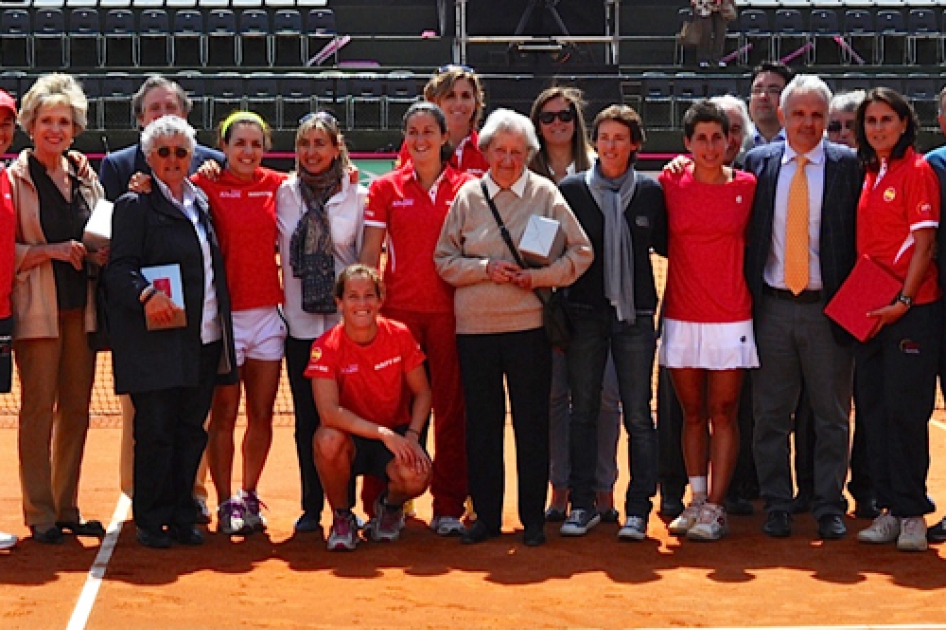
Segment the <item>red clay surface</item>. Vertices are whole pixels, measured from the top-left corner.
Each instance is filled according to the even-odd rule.
[[[853,534],[868,523],[849,519],[849,539],[830,543],[818,541],[811,515],[798,516],[791,539],[771,541],[759,532],[763,517],[731,517],[731,537],[715,544],[700,544],[668,538],[663,520],[651,518],[648,541],[636,545],[616,542],[616,525],[601,525],[583,539],[564,539],[549,525],[549,544],[535,550],[521,545],[515,508],[514,474],[509,470],[504,518],[506,536],[474,547],[461,546],[456,539],[440,539],[424,527],[430,515],[429,495],[417,501],[418,520],[410,520],[401,540],[392,544],[363,543],[354,553],[328,553],[317,534],[293,538],[292,525],[298,514],[298,484],[292,432],[288,418],[280,418],[270,459],[259,492],[269,506],[270,532],[243,540],[211,534],[205,547],[153,551],[136,545],[132,523],[126,522],[89,619],[88,628],[527,628],[820,625],[839,624],[925,624],[946,622],[946,544],[918,554],[899,553],[891,546],[871,547],[855,542]],[[58,548],[23,540],[13,552],[0,552],[0,628],[65,629],[99,547],[97,540],[68,541]],[[79,503],[86,517],[109,522],[118,498],[117,463],[119,432],[115,427],[90,430]],[[15,428],[0,429],[0,529],[27,536],[20,517]],[[930,426],[933,459],[929,492],[946,508],[946,425]],[[617,485],[619,498],[627,478],[623,474]],[[513,461],[509,440],[507,462]]]

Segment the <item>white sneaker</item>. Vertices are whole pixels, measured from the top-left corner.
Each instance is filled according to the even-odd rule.
[[[671,522],[668,527],[668,531],[671,535],[678,536],[685,536],[690,529],[697,523],[700,513],[701,508],[705,503],[705,499],[691,501],[684,511]]]
[[[246,491],[241,489],[237,495],[242,501],[245,507],[244,518],[245,523],[253,532],[261,532],[266,530],[267,526],[267,521],[261,510],[267,507],[259,498],[256,491]]]
[[[647,519],[644,517],[629,515],[626,520],[625,524],[619,530],[617,535],[619,540],[628,541],[643,541],[646,537]]]
[[[924,551],[928,549],[927,536],[927,528],[926,523],[923,517],[910,517],[901,519],[900,526],[900,531],[897,541],[897,549],[901,551]]]
[[[253,529],[246,521],[245,517],[246,513],[246,507],[243,501],[238,495],[234,495],[218,507],[218,532],[228,535],[246,535],[252,533]]]
[[[729,533],[728,521],[725,509],[719,505],[707,502],[700,509],[697,522],[693,526],[689,528],[686,534],[687,539],[698,541],[716,541]]]
[[[16,535],[0,532],[0,550],[10,549],[16,545],[18,539]]]
[[[888,512],[885,512],[877,517],[869,527],[861,531],[857,535],[857,539],[861,542],[876,544],[890,543],[898,540],[901,530],[900,519],[892,515]]]
[[[466,529],[461,520],[457,517],[445,516],[435,516],[430,523],[430,529],[440,536],[448,537],[455,536],[460,536],[465,533]]]

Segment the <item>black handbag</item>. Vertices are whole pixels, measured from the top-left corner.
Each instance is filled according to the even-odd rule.
[[[0,393],[9,393],[12,388],[12,344],[14,325],[14,318],[11,316],[6,318],[0,319]]]
[[[547,290],[533,289],[543,307],[543,325],[550,344],[554,347],[564,352],[568,347],[572,334],[572,325],[565,306],[564,290],[552,288]],[[485,183],[481,181],[481,187],[489,207],[500,230],[501,236],[516,262],[523,270],[527,267],[516,247],[513,243],[508,231],[493,201],[489,196]]]

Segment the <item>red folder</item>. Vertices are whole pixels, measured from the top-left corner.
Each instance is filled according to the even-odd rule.
[[[825,314],[862,342],[869,338],[876,324],[876,318],[868,317],[867,313],[892,303],[902,288],[902,282],[891,273],[864,254],[859,257],[852,271],[824,310]]]

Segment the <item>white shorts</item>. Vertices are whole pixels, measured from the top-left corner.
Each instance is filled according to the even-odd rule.
[[[659,365],[671,368],[699,368],[713,370],[755,368],[760,366],[751,320],[729,323],[700,323],[668,319],[664,319],[658,355]]]
[[[232,314],[237,365],[242,366],[247,358],[262,361],[280,361],[284,353],[284,343],[287,333],[287,327],[277,307],[271,306],[232,312]]]

